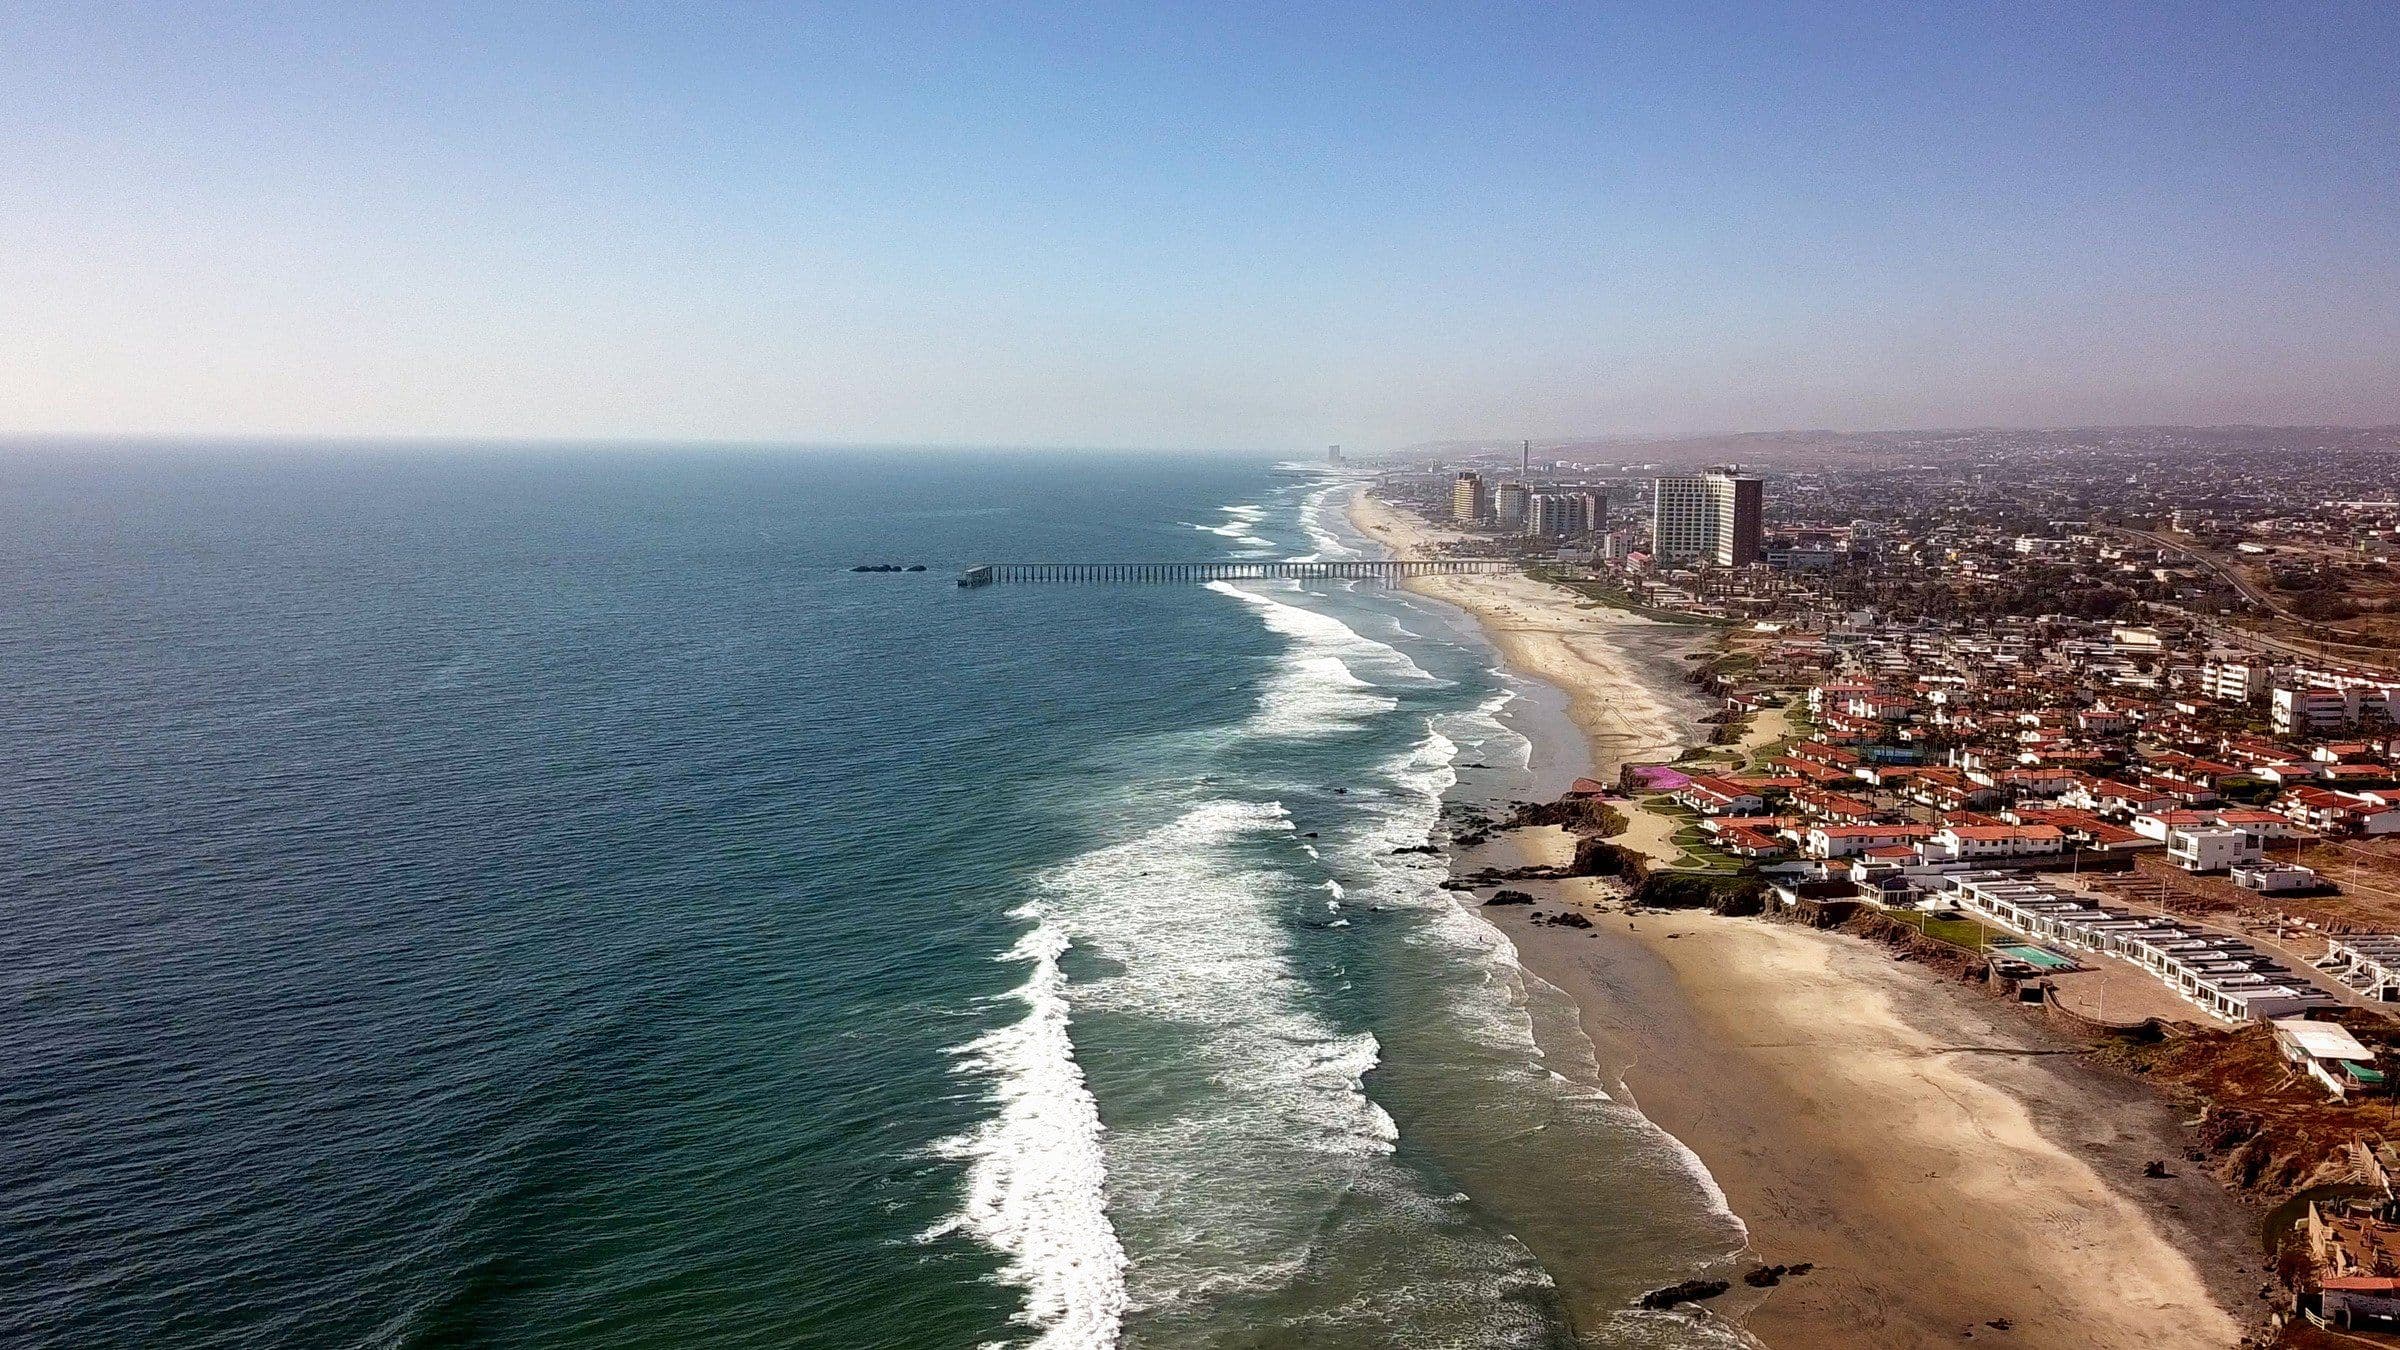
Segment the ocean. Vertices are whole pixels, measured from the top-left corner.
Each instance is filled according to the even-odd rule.
[[[1377,582],[953,586],[958,567],[983,560],[1369,557],[1340,508],[1349,484],[1255,459],[990,453],[72,445],[0,452],[0,1193],[0,1342],[13,1346],[1639,1347],[1741,1344],[1698,1314],[1634,1312],[1639,1292],[1727,1264],[1745,1238],[1696,1161],[1633,1110],[1556,995],[1520,971],[1508,941],[1440,887],[1446,810],[1552,794],[1579,768],[1550,691],[1513,682],[1459,614]]]

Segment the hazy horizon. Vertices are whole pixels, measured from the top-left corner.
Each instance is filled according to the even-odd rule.
[[[2057,6],[1827,18],[1802,5],[1638,6],[1567,16],[1540,7],[977,14],[930,6],[830,6],[791,16],[730,7],[404,14],[345,4],[284,14],[120,3],[0,16],[0,138],[23,185],[2,204],[0,422],[10,435],[1149,449],[1388,449],[1440,441],[2147,425],[2400,425],[2400,94],[2383,68],[2400,42],[2400,10],[2384,5],[2085,11]]]
[[[739,451],[767,454],[990,453],[1041,455],[1173,454],[1231,458],[1279,455],[1317,460],[1327,445],[1175,445],[1039,444],[996,442],[844,442],[750,438],[332,434],[301,432],[51,432],[0,430],[0,454],[29,450],[135,446],[178,451],[285,449],[298,451],[336,449],[395,451],[581,450],[622,452]],[[1682,447],[1728,441],[1828,437],[1851,439],[1927,437],[1990,434],[2055,435],[2143,430],[2200,432],[2285,431],[2400,432],[2400,422],[2238,423],[2126,423],[1839,428],[1771,427],[1649,433],[1520,435],[1509,433],[1448,437],[1388,446],[1340,445],[1352,457],[1508,451],[1529,440],[1534,450],[1587,450],[1608,445]]]

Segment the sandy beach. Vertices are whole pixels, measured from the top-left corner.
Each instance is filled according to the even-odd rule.
[[[2140,1176],[2147,1159],[2180,1159],[2182,1123],[2159,1098],[2084,1061],[2071,1044],[2015,1010],[1857,939],[1769,922],[1691,913],[1626,915],[1608,882],[1522,883],[1546,911],[1572,905],[1595,917],[1590,932],[1530,923],[1527,909],[1486,910],[1517,944],[1526,969],[1574,1002],[1610,1092],[1630,1091],[1645,1112],[1699,1155],[1747,1226],[1759,1261],[1814,1266],[1756,1299],[1726,1298],[1723,1310],[1769,1347],[1957,1345],[1963,1341],[2035,1346],[2222,1347],[2239,1343],[2264,1273],[2245,1210],[2194,1167],[2162,1181]],[[1693,742],[1704,705],[1678,678],[1686,654],[1704,648],[1710,632],[1579,605],[1567,591],[1515,575],[1425,577],[1410,585],[1473,613],[1517,671],[1560,686],[1603,774],[1626,759],[1666,759]],[[1440,531],[1361,495],[1352,512],[1358,527],[1404,556],[1428,547]],[[1571,842],[1561,831],[1536,829],[1504,837],[1459,864],[1561,861]]]

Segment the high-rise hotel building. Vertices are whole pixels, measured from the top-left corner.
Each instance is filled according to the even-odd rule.
[[[1697,475],[1661,477],[1656,480],[1653,519],[1653,556],[1661,562],[1709,561],[1724,566],[1745,566],[1760,561],[1763,520],[1763,480],[1726,469],[1712,469]]]
[[[1493,492],[1493,509],[1496,522],[1502,529],[1522,528],[1526,522],[1531,493],[1524,482],[1501,482]]]
[[[1531,493],[1524,528],[1526,535],[1559,539],[1579,538],[1599,530],[1605,522],[1605,493],[1590,489],[1572,489]]]
[[[1491,502],[1485,483],[1479,474],[1471,471],[1457,473],[1453,496],[1453,514],[1455,519],[1464,522],[1479,522],[1491,515]]]

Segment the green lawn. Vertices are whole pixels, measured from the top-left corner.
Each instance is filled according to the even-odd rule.
[[[1888,917],[1916,928],[1929,936],[1954,946],[1972,950],[1993,944],[2018,940],[2001,930],[1995,929],[1971,919],[1933,917],[1916,910],[1892,909],[1884,911]]]

